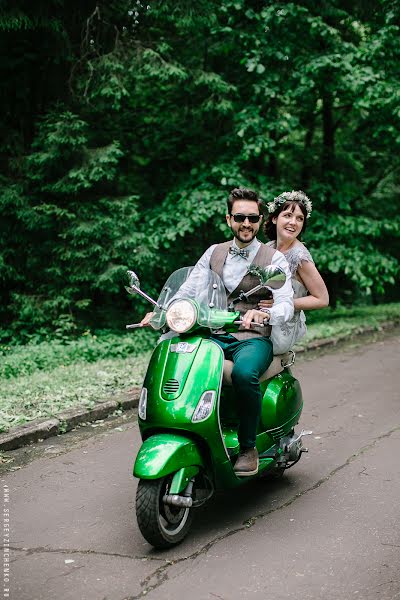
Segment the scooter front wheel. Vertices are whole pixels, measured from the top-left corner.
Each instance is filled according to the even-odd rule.
[[[168,488],[172,479],[171,475],[163,478],[152,480],[141,479],[138,485],[136,497],[136,515],[139,528],[143,536],[150,544],[156,548],[166,548],[174,546],[183,540],[186,536],[190,528],[193,517],[192,509],[171,506],[164,504],[163,499],[164,495],[168,492]]]

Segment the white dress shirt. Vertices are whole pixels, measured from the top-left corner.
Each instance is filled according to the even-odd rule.
[[[279,267],[285,272],[286,278],[285,284],[279,289],[275,290],[271,290],[273,295],[274,303],[270,310],[270,315],[269,324],[274,325],[281,324],[292,318],[294,312],[293,301],[293,292],[290,269],[287,261],[282,252],[276,250],[272,259],[271,264]],[[222,280],[225,286],[230,293],[236,289],[247,272],[255,257],[260,247],[261,243],[258,239],[254,238],[252,242],[244,248],[249,252],[247,259],[241,256],[228,253],[222,272]],[[202,274],[210,269],[210,260],[213,252],[217,245],[215,244],[208,248],[196,264],[190,276],[190,280],[201,278]],[[237,246],[234,239],[232,245]]]

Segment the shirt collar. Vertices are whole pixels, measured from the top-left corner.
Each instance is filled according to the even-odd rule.
[[[249,258],[254,257],[258,250],[261,244],[261,242],[256,238],[254,238],[251,243],[243,248],[249,251]],[[234,238],[232,243],[236,248],[240,249],[236,242],[236,238]]]

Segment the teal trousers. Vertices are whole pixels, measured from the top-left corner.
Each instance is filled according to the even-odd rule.
[[[239,341],[229,334],[213,335],[210,338],[222,348],[226,359],[233,361],[232,382],[238,404],[240,423],[238,433],[238,438],[241,449],[252,448],[256,446],[256,434],[261,412],[261,394],[259,378],[267,369],[273,360],[273,348],[270,338],[259,336],[246,340]]]

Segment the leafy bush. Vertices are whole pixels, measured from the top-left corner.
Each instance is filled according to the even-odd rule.
[[[29,375],[37,371],[45,370],[49,371],[60,366],[66,366],[76,363],[92,363],[104,359],[111,359],[135,357],[144,353],[153,347],[158,334],[152,330],[141,330],[134,333],[119,334],[108,332],[99,332],[95,334],[88,332],[76,339],[72,339],[67,342],[58,340],[40,342],[17,346],[0,346],[0,379],[14,378]]]
[[[399,274],[400,223],[397,206],[400,186],[398,159],[400,116],[398,104],[400,45],[400,3],[389,0],[373,2],[259,2],[244,0],[153,1],[51,2],[6,2],[1,12],[2,77],[6,84],[0,103],[3,122],[0,151],[0,320],[11,335],[27,341],[33,334],[58,331],[68,335],[74,327],[117,327],[129,304],[122,292],[122,279],[128,267],[136,269],[147,292],[159,291],[165,276],[178,266],[193,263],[209,245],[231,234],[224,224],[225,198],[236,185],[258,188],[267,202],[284,190],[303,188],[315,203],[305,240],[330,289],[331,303],[358,299],[360,293],[376,302],[399,298],[396,283]],[[143,306],[138,299],[132,310],[140,314]]]

